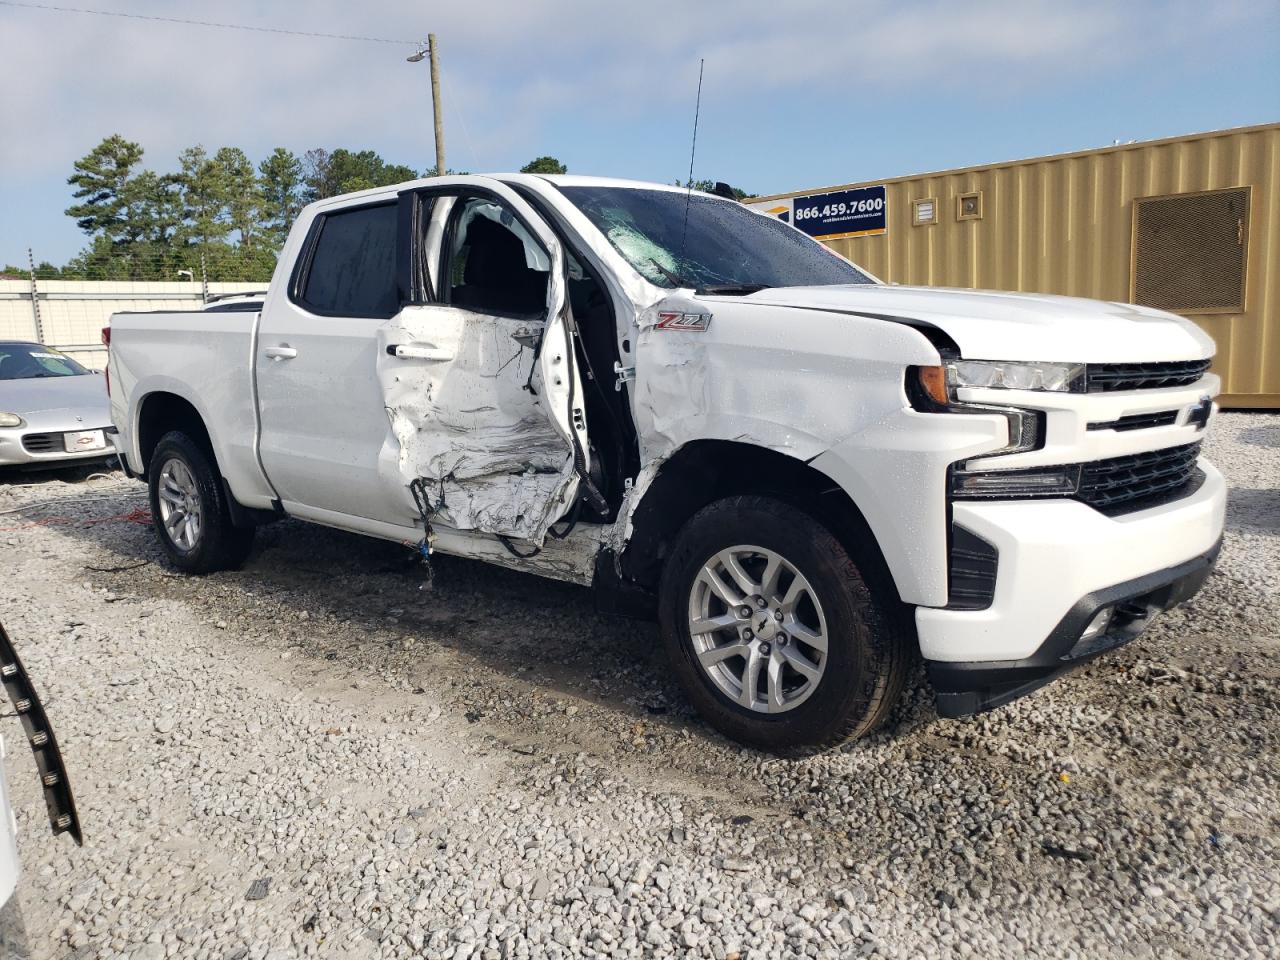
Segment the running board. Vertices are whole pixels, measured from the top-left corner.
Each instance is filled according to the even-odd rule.
[[[83,845],[83,836],[70,785],[56,739],[42,704],[7,633],[0,624],[0,680],[22,723],[35,758],[42,785],[51,826],[54,833],[70,833],[78,845]]]

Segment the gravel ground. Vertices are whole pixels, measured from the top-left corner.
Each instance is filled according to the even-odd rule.
[[[781,761],[736,747],[700,724],[666,676],[652,626],[596,616],[586,590],[443,557],[430,587],[398,547],[287,521],[265,530],[244,571],[188,580],[163,566],[149,528],[128,522],[85,523],[143,506],[140,485],[115,478],[25,476],[0,491],[0,613],[47,702],[77,793],[87,845],[49,835],[32,763],[15,720],[4,722],[26,876],[21,897],[34,957],[133,958],[697,956],[701,957],[1275,957],[1280,917],[1280,666],[1280,415],[1228,413],[1217,420],[1208,450],[1233,484],[1227,543],[1219,568],[1197,600],[1161,618],[1139,641],[1021,701],[975,721],[940,721],[920,680],[883,731],[860,744],[803,762]],[[55,514],[73,522],[19,527]]]

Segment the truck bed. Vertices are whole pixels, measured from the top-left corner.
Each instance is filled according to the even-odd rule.
[[[134,473],[142,472],[140,445],[159,439],[131,435],[126,425],[138,423],[139,405],[162,398],[168,403],[174,397],[191,405],[204,423],[221,470],[238,502],[247,506],[269,506],[274,496],[256,457],[258,429],[254,362],[259,312],[160,311],[114,314],[111,319],[109,372],[112,420],[121,431],[126,459]]]

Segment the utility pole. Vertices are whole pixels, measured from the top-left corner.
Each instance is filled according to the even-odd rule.
[[[434,136],[436,159],[436,176],[443,176],[446,170],[443,131],[443,112],[440,94],[438,44],[435,34],[429,34],[425,44],[419,43],[417,51],[406,59],[409,63],[417,63],[429,56],[430,66],[430,78],[434,119]]]
[[[434,137],[436,157],[437,176],[444,176],[446,171],[443,132],[443,114],[439,84],[439,65],[438,42],[435,34],[429,34],[428,39],[430,62],[430,77],[434,118]]]
[[[34,324],[37,342],[44,343],[44,333],[38,298],[39,296],[34,260],[32,249],[28,248],[30,291]]]

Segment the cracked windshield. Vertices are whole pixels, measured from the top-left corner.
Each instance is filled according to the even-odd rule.
[[[608,187],[568,186],[560,189],[605,235],[617,251],[647,280],[662,287],[691,287],[715,292],[748,293],[771,287],[874,283],[871,277],[786,224],[752,212],[738,203],[680,191]]]

